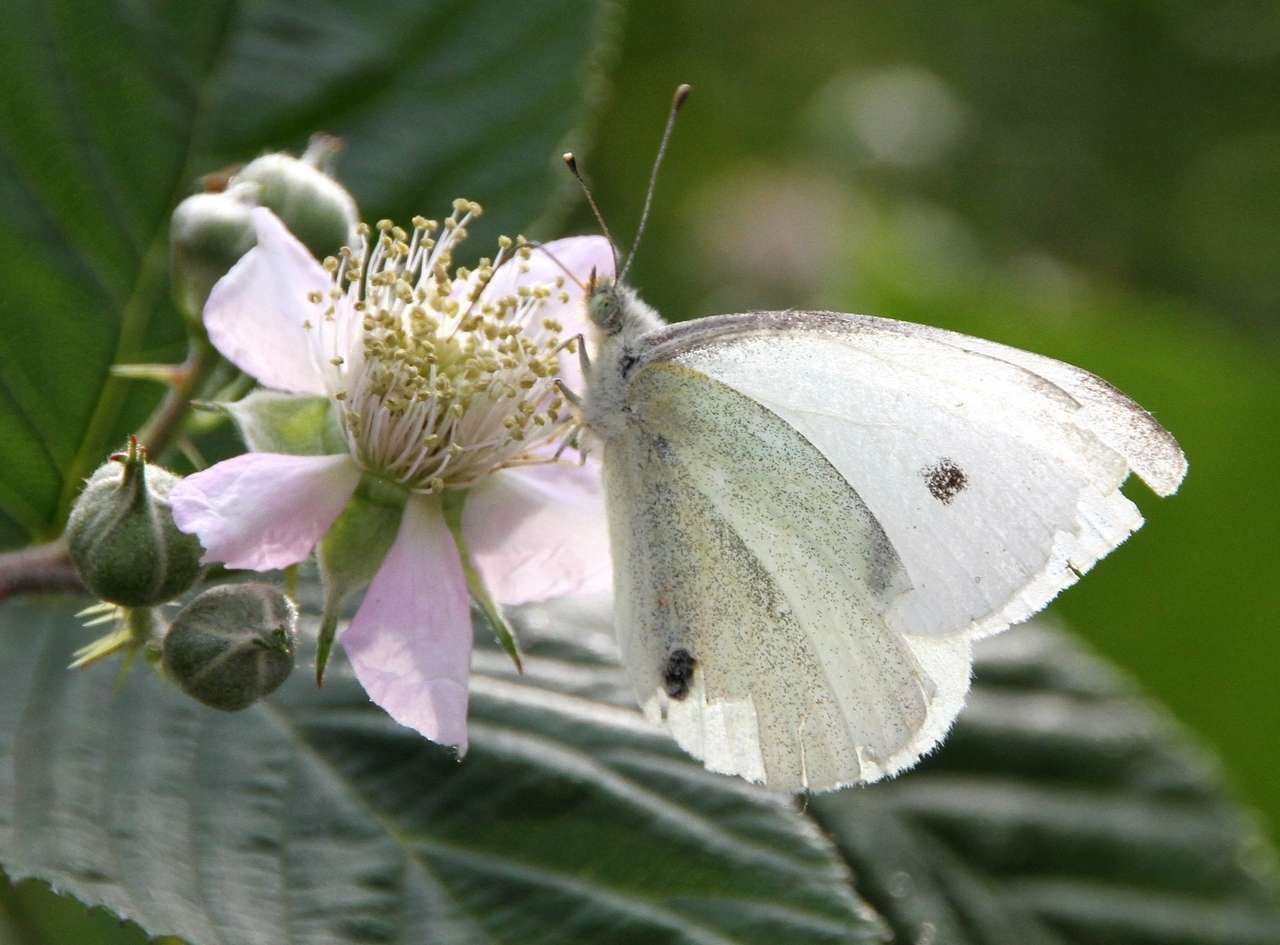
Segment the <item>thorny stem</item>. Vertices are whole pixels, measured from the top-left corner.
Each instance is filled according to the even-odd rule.
[[[136,437],[152,457],[159,457],[179,433],[190,408],[190,400],[200,389],[218,362],[218,354],[201,330],[192,334],[187,360],[174,372],[177,378]],[[48,543],[0,554],[0,601],[21,593],[72,592],[85,589],[71,561],[65,540],[61,538]]]
[[[153,457],[159,457],[177,434],[190,408],[190,401],[203,384],[218,362],[217,352],[202,332],[193,335],[187,359],[182,366],[178,382],[169,388],[164,398],[143,426],[137,437]]]

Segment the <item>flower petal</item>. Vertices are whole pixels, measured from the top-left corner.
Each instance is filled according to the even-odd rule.
[[[327,393],[322,376],[316,364],[303,322],[316,317],[317,307],[307,299],[312,292],[327,292],[331,284],[329,275],[275,215],[262,207],[251,211],[258,242],[214,285],[204,309],[203,320],[211,342],[227,359],[265,385],[285,391],[313,394]]]
[[[197,535],[205,549],[202,562],[224,562],[228,567],[267,570],[288,566],[304,559],[344,508],[360,479],[361,472],[348,455],[300,456],[269,453],[246,453],[184,478],[169,494],[174,519],[180,530]]]
[[[612,575],[607,523],[598,463],[581,465],[559,462],[508,469],[491,475],[471,489],[463,509],[462,530],[471,557],[491,593],[504,604],[520,604],[568,594],[585,594],[611,590]]]
[[[457,746],[460,756],[467,748],[466,723],[472,630],[468,592],[458,552],[437,500],[415,496],[409,500],[395,541],[369,587],[351,624],[340,639],[356,674],[371,699],[396,720],[438,743]]]
[[[482,295],[482,299],[513,294],[520,285],[541,284],[554,284],[557,278],[564,277],[564,290],[569,298],[562,303],[557,295],[548,299],[538,311],[538,319],[554,319],[563,325],[562,339],[568,339],[580,334],[591,338],[582,286],[595,270],[599,279],[611,279],[614,275],[613,253],[607,240],[600,236],[580,236],[556,240],[533,248],[527,263],[528,271],[521,274],[517,260],[511,260],[499,267]],[[566,351],[561,354],[561,379],[573,390],[579,392],[584,388],[578,356]]]

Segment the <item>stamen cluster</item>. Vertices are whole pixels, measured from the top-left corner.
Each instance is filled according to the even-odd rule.
[[[483,212],[474,201],[455,200],[452,214],[441,223],[416,216],[411,234],[387,220],[359,229],[361,244],[323,262],[333,281],[327,293],[311,293],[317,316],[305,323],[331,397],[336,401],[351,454],[363,468],[423,494],[464,487],[494,470],[537,461],[532,449],[567,433],[572,420],[556,387],[561,350],[573,350],[574,340],[561,343],[562,324],[539,314],[549,300],[568,301],[563,275],[552,284],[527,284],[517,277],[527,272],[532,248],[524,238],[500,237],[497,256],[480,260],[474,269],[453,268],[453,250],[467,237],[467,224]],[[500,280],[505,292],[493,292],[495,274],[505,262]]]

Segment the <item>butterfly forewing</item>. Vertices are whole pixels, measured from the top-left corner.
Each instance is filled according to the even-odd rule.
[[[712,318],[670,327],[647,338],[636,376],[648,365],[677,364],[726,385],[780,418],[826,459],[866,505],[904,567],[909,588],[889,602],[886,619],[900,633],[942,636],[993,632],[1033,614],[1142,524],[1136,508],[1117,489],[1132,467],[1152,477],[1157,488],[1173,488],[1186,465],[1174,442],[1143,409],[1086,372],[1030,354],[1022,360],[998,357],[1001,345],[977,351],[964,336],[888,320],[826,313],[759,313]]]

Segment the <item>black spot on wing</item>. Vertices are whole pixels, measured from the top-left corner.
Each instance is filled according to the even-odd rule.
[[[921,474],[931,495],[944,505],[950,504],[958,494],[964,490],[968,484],[967,477],[963,470],[950,459],[943,457],[936,463],[921,470]]]
[[[695,658],[686,649],[680,648],[672,651],[668,656],[662,672],[664,688],[668,696],[673,699],[682,700],[688,695],[689,687],[696,664]]]

